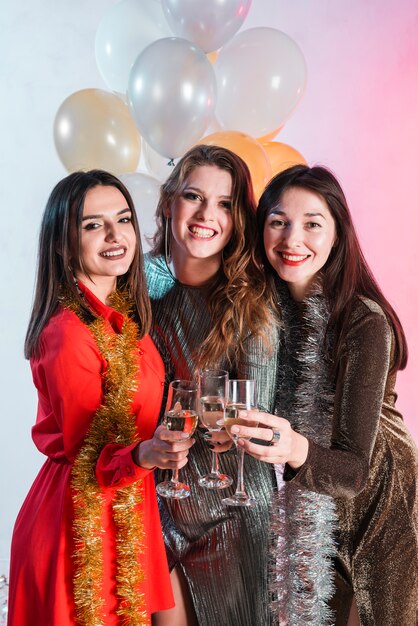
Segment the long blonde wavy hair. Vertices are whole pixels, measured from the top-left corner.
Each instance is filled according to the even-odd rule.
[[[230,363],[236,363],[245,354],[245,339],[250,335],[265,337],[266,328],[272,321],[269,293],[266,287],[263,269],[256,250],[257,227],[255,213],[256,207],[249,169],[242,159],[231,151],[218,146],[198,145],[189,150],[174,168],[171,174],[161,188],[160,198],[156,212],[157,231],[152,240],[151,254],[155,256],[165,255],[170,246],[165,237],[171,237],[171,228],[166,223],[169,209],[183,191],[192,172],[196,167],[207,166],[217,167],[230,173],[232,179],[231,204],[231,212],[233,224],[233,233],[222,254],[222,264],[212,286],[208,307],[213,323],[211,331],[195,356],[198,366],[205,367],[218,363],[225,355]]]

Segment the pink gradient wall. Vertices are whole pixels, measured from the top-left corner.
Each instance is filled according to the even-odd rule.
[[[417,442],[418,439],[418,114],[418,2],[411,0],[393,1],[381,0],[346,2],[332,0],[321,2],[272,2],[270,20],[275,26],[291,35],[302,48],[308,65],[308,84],[304,99],[277,139],[289,143],[302,152],[310,164],[321,163],[331,168],[339,177],[347,196],[366,257],[385,294],[397,310],[405,329],[409,343],[410,359],[406,371],[399,373],[397,389],[399,394],[398,405]],[[266,25],[266,18],[255,1],[249,19],[251,26]]]

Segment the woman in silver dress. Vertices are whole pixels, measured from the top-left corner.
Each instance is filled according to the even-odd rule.
[[[198,367],[225,367],[232,377],[251,377],[257,380],[259,406],[272,410],[277,347],[272,333],[270,351],[259,335],[267,327],[272,328],[264,278],[254,252],[256,231],[255,206],[249,170],[240,158],[228,150],[214,146],[195,146],[181,159],[162,188],[156,217],[157,227],[153,248],[146,258],[146,272],[153,313],[153,338],[165,362],[167,382],[175,378],[191,378]],[[276,481],[272,467],[248,457],[245,464],[247,492],[259,502],[258,507],[224,507],[220,501],[233,489],[206,489],[198,486],[198,480],[210,467],[211,447],[221,452],[231,448],[224,433],[214,434],[210,444],[199,431],[181,478],[192,487],[191,497],[181,501],[160,498],[160,510],[177,607],[158,616],[157,625],[241,626],[268,625],[270,621],[267,577],[268,561],[269,502]],[[235,479],[237,470],[235,455],[231,450],[219,456],[219,470]],[[158,483],[166,478],[165,472],[157,472]]]

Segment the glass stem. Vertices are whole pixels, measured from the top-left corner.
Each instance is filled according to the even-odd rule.
[[[244,467],[244,458],[245,450],[240,446],[236,442],[236,446],[238,458],[238,467],[237,486],[235,494],[241,496],[246,496],[244,484],[244,477],[243,473]]]
[[[212,475],[217,475],[219,474],[218,459],[218,455],[216,451],[212,451],[212,461],[210,473]]]
[[[174,469],[172,472],[172,475],[171,482],[178,483],[179,481],[178,473],[178,469]]]

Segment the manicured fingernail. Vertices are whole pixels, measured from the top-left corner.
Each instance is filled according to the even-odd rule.
[[[189,433],[183,432],[182,432],[180,436],[182,437],[180,438],[186,439],[190,438],[190,437]]]
[[[234,434],[239,434],[240,432],[240,428],[237,426],[232,426],[231,428],[231,432]]]

